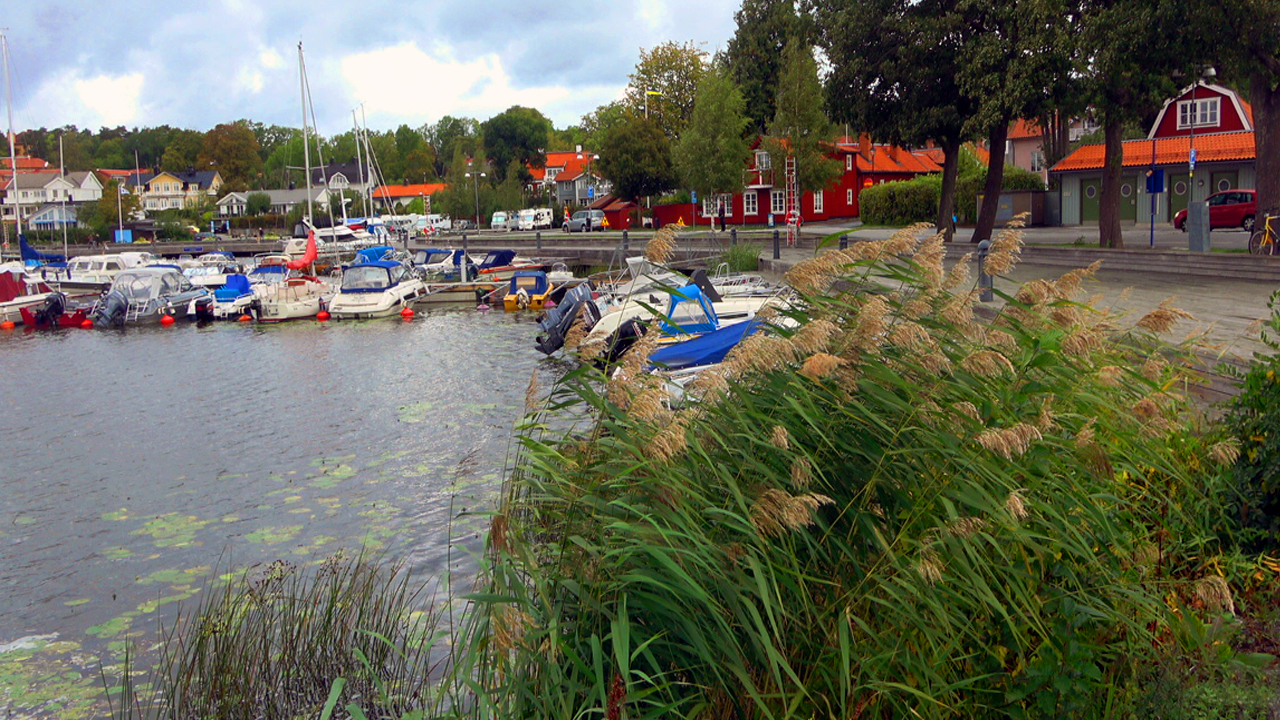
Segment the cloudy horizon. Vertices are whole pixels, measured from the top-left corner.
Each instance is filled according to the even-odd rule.
[[[6,14],[14,131],[75,125],[79,128],[171,126],[201,131],[240,119],[296,128],[301,123],[297,45],[303,43],[307,78],[319,133],[329,136],[350,130],[358,113],[372,130],[392,130],[403,124],[416,128],[448,116],[485,120],[516,104],[540,110],[558,129],[578,124],[582,116],[622,96],[641,52],[666,41],[690,42],[713,54],[724,47],[735,30],[734,15],[742,0],[712,0],[678,18],[671,10],[689,7],[664,0],[628,0],[610,4],[581,0],[550,3],[497,0],[480,3],[375,0],[341,12],[314,7],[302,13],[278,0],[221,0],[207,5],[182,7],[155,0],[76,7],[64,2],[15,1]]]

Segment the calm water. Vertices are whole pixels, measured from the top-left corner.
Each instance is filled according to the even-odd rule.
[[[245,324],[40,332],[17,330],[0,335],[0,407],[5,445],[0,475],[0,717],[90,717],[101,692],[96,659],[119,650],[123,638],[153,631],[183,601],[194,605],[203,586],[222,572],[280,559],[306,565],[339,550],[370,548],[406,562],[411,571],[439,583],[450,567],[464,575],[485,522],[466,513],[488,507],[500,481],[530,375],[537,370],[545,388],[557,369],[533,348],[533,316],[458,308],[420,313],[412,323],[397,319],[323,324],[310,321],[263,327]]]

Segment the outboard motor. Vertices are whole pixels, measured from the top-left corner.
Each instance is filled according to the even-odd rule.
[[[598,364],[602,366],[612,365],[618,361],[626,351],[630,349],[643,335],[645,328],[641,322],[635,319],[631,319],[622,323],[606,341],[606,349],[602,354]]]
[[[128,308],[128,300],[120,293],[114,290],[107,293],[92,314],[93,324],[98,327],[120,327],[124,325],[126,313]]]
[[[52,292],[46,299],[43,305],[32,314],[37,326],[57,326],[59,318],[65,313],[67,298],[63,292]]]
[[[194,317],[199,322],[207,322],[215,319],[214,310],[215,300],[211,295],[194,299]]]

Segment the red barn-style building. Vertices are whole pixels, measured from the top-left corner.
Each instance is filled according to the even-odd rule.
[[[1167,222],[1192,201],[1201,202],[1214,192],[1255,186],[1255,150],[1252,108],[1233,91],[1223,86],[1199,82],[1166,101],[1145,139],[1128,140],[1123,143],[1120,214],[1122,221],[1147,223],[1152,219],[1152,195],[1147,193],[1146,178],[1150,170],[1162,170],[1165,177],[1164,191],[1154,195],[1155,222]],[[1050,176],[1058,180],[1062,225],[1085,225],[1098,223],[1102,170],[1105,157],[1103,144],[1083,145],[1051,168]],[[1193,171],[1189,161],[1193,148],[1197,160]]]

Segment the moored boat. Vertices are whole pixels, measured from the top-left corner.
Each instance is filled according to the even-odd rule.
[[[118,327],[126,325],[160,322],[165,316],[189,319],[212,319],[213,296],[207,288],[193,285],[175,265],[152,265],[128,270],[119,274],[106,294],[90,313],[90,318],[97,327]]]
[[[530,309],[541,311],[554,289],[548,278],[547,273],[541,270],[521,270],[515,272],[509,282],[506,294],[503,299],[504,310],[510,311]]]
[[[397,260],[377,260],[355,264],[344,269],[340,286],[327,309],[333,318],[376,318],[396,315],[427,293],[426,284],[414,274],[410,266]]]

